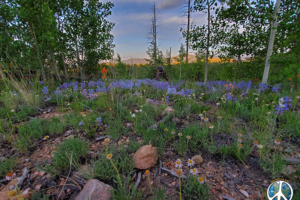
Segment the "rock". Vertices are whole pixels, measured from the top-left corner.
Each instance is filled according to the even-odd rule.
[[[38,171],[34,172],[34,173],[30,175],[30,179],[31,181],[35,179],[39,174],[39,172]]]
[[[300,164],[300,160],[299,159],[290,157],[291,158],[285,158],[285,161],[290,164]]]
[[[239,191],[247,198],[249,197],[249,195],[246,191],[242,190]]]
[[[15,185],[11,185],[7,187],[7,190],[10,191],[15,190],[16,186]]]
[[[27,200],[27,199],[31,199],[31,198],[33,194],[32,190],[29,188],[27,188],[21,195],[23,198]]]
[[[110,190],[113,189],[111,186],[103,183],[98,180],[94,179],[91,179],[84,185],[83,189],[78,195],[75,199],[76,200],[87,200],[85,199],[94,200],[107,200],[111,199],[111,195]]]
[[[173,114],[175,110],[170,107],[168,107],[162,112],[162,116],[166,114],[167,112],[168,114],[172,112]]]
[[[226,200],[235,200],[233,198],[226,196],[223,195],[222,198]]]
[[[175,117],[171,120],[177,124],[181,123],[181,120]]]
[[[74,137],[74,135],[70,135],[64,139],[66,139],[67,140],[75,138]]]
[[[37,186],[36,184],[35,191],[39,191],[42,185],[40,184],[38,184]]]
[[[290,184],[292,187],[294,192],[298,190],[298,188],[297,184],[296,184],[292,182]]]
[[[289,175],[293,173],[294,171],[292,167],[290,166],[286,166],[282,169],[281,174],[285,175]]]
[[[193,160],[195,164],[201,164],[203,161],[203,159],[201,155],[195,155],[197,156],[193,156],[192,159]]]
[[[45,174],[45,172],[44,171],[40,171],[39,174],[39,176],[44,176]]]
[[[141,147],[140,147],[138,151],[134,154],[133,159],[134,164],[135,162],[135,168],[142,169],[147,169],[154,166],[157,162],[158,157],[157,148],[158,147],[154,147],[151,145],[146,145]]]
[[[287,147],[284,151],[284,152],[291,153],[294,151],[289,147]]]

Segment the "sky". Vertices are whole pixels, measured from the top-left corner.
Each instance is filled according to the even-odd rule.
[[[159,11],[158,24],[158,41],[159,49],[165,54],[167,49],[172,51],[172,56],[177,56],[181,43],[186,44],[180,30],[181,27],[186,28],[187,21],[183,14],[185,3],[186,0],[109,0],[114,4],[114,8],[112,10],[112,15],[108,17],[108,20],[115,23],[112,33],[114,36],[114,43],[116,46],[114,49],[115,55],[120,54],[122,61],[131,58],[149,58],[146,52],[149,45],[149,40],[147,39],[147,35],[151,21],[152,8],[155,3]],[[192,22],[197,25],[202,25],[206,23],[207,18],[207,14],[203,13],[192,13]],[[194,53],[191,49],[189,53]]]

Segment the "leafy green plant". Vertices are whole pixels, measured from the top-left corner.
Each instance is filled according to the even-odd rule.
[[[276,151],[271,157],[271,159],[267,157],[267,158],[260,159],[260,165],[263,169],[266,172],[270,173],[270,174],[273,179],[278,178],[281,176],[281,173],[284,168],[286,165],[286,163],[283,157],[280,153],[276,153]]]
[[[225,156],[231,154],[232,149],[231,146],[226,145],[222,145],[224,146],[219,147],[219,151],[222,155],[222,160],[224,163]]]
[[[7,174],[13,171],[13,167],[17,164],[16,162],[16,158],[12,157],[10,157],[5,159],[1,161],[0,162],[0,175],[1,177],[5,177],[6,175]]]
[[[87,155],[88,147],[88,143],[84,140],[76,138],[70,138],[72,139],[65,140],[57,149],[53,155],[53,162],[51,166],[47,165],[46,169],[48,173],[55,174],[59,173],[70,168],[71,157],[72,158],[72,162],[71,164],[73,165],[78,161],[80,157],[83,157]]]
[[[186,181],[184,181],[183,193],[185,197],[191,200],[193,199],[198,200],[196,199],[207,200],[210,198],[209,191],[209,187],[205,184],[201,184],[197,179],[197,177],[190,174],[187,177]]]

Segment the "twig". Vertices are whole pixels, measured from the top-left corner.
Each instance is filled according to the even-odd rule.
[[[18,182],[17,185],[19,188],[20,189],[21,189],[23,182],[27,177],[27,176],[29,172],[27,168],[26,167],[23,169],[23,173],[22,176],[18,178]]]
[[[161,169],[168,172],[170,174],[174,176],[179,177],[176,173],[177,172],[172,171],[162,167]],[[184,175],[182,175],[181,178],[185,178],[186,180],[186,176]]]
[[[134,189],[135,191],[138,186],[141,180],[141,172],[139,172],[138,175],[137,181],[134,187]]]
[[[159,175],[161,175],[162,162],[160,159],[159,171]]]
[[[55,187],[66,186],[64,185],[68,186],[72,186],[77,187],[76,185],[72,184],[66,184],[62,185],[58,185],[49,187],[39,191],[49,190],[47,189]],[[78,189],[82,190],[79,188],[78,188]]]
[[[72,165],[72,161],[73,153],[71,153],[70,163],[70,167],[68,175],[66,180],[63,186],[63,187],[60,192],[57,199],[59,199],[60,196],[63,190],[65,185],[66,185],[66,181],[67,182],[71,171]]]
[[[69,178],[71,182],[72,182],[78,186],[81,191],[81,188],[79,184],[74,180],[71,178]],[[68,178],[66,176],[60,175],[63,177]]]
[[[107,134],[106,136],[101,136],[96,138],[95,141],[97,141],[108,138]]]
[[[154,180],[156,176],[158,171],[157,167],[156,167],[154,175]]]

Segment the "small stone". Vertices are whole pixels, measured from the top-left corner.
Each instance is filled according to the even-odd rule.
[[[292,174],[294,171],[291,166],[286,166],[282,169],[281,174],[288,176],[286,175],[288,175]]]
[[[74,138],[74,135],[70,135],[65,138],[67,140]]]
[[[152,145],[147,145],[140,147],[138,151],[134,154],[133,159],[134,165],[135,163],[135,168],[140,169],[147,169],[153,167],[157,162],[158,156],[157,147],[153,147]]]
[[[298,188],[297,184],[296,184],[293,182],[290,183],[290,184],[292,187],[294,192],[298,190]]]
[[[110,190],[114,189],[109,185],[103,183],[98,180],[94,179],[91,179],[86,183],[81,191],[75,199],[76,200],[87,200],[85,199],[94,200],[107,200],[111,199],[111,195]]]
[[[294,151],[289,147],[287,147],[284,151],[284,152],[291,153]]]
[[[226,183],[225,183],[222,185],[226,188],[228,188],[228,184]]]
[[[11,185],[7,187],[8,191],[11,191],[15,189],[17,187],[15,185]]]
[[[213,195],[215,195],[216,191],[216,190],[212,188],[210,189]]]
[[[249,197],[249,195],[246,191],[242,190],[239,191],[247,198]]]
[[[39,176],[44,176],[45,174],[45,172],[44,171],[40,171],[39,174]]]
[[[203,161],[203,159],[201,155],[195,155],[197,156],[193,156],[192,159],[196,165],[199,164],[201,164]]]
[[[32,190],[29,188],[26,189],[26,191],[25,189],[21,195],[25,200],[27,200],[31,199],[31,198],[33,194]]]
[[[262,182],[266,185],[268,185],[268,181],[266,180],[265,180]]]
[[[172,185],[175,186],[176,184],[176,182],[172,182]]]
[[[52,188],[48,189],[46,193],[48,194],[52,194],[52,193],[55,189],[56,188]]]
[[[40,184],[38,184],[37,186],[36,184],[35,191],[39,191],[42,185]]]
[[[300,160],[299,159],[290,157],[291,158],[285,158],[285,161],[290,164],[300,164]]]

